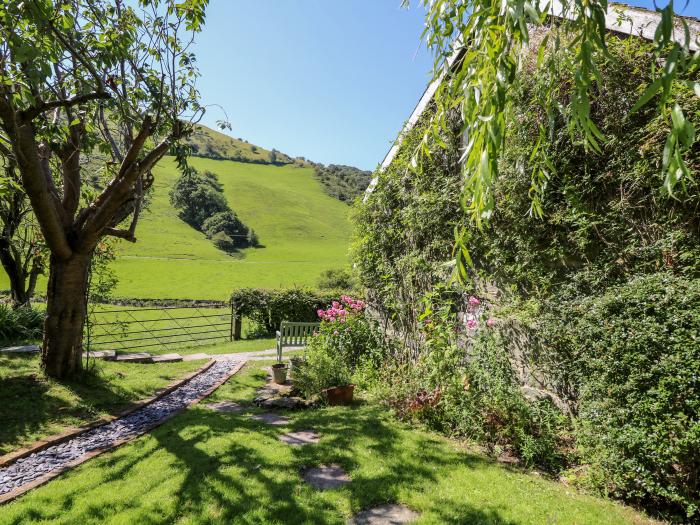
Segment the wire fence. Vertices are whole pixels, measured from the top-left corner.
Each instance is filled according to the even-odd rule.
[[[200,305],[137,308],[105,308],[90,312],[85,330],[84,345],[90,351],[110,350],[123,351],[165,351],[232,340],[234,333],[234,316],[230,304],[208,304]]]

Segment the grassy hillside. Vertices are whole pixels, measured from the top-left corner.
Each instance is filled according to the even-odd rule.
[[[245,249],[233,257],[218,249],[202,234],[180,220],[169,202],[169,189],[179,175],[172,158],[166,158],[156,167],[154,190],[148,211],[144,213],[137,229],[138,243],[117,242],[118,260],[112,265],[120,280],[115,295],[120,297],[161,298],[226,299],[234,287],[254,287],[313,286],[322,270],[346,265],[350,229],[347,206],[325,193],[310,167],[304,168],[293,165],[278,166],[196,158],[190,160],[198,170],[209,170],[217,174],[232,208],[258,235],[262,247]],[[0,278],[0,290],[9,288],[5,275]],[[38,285],[39,294],[44,292],[45,280]]]
[[[253,163],[271,163],[270,151],[250,143],[244,140],[232,137],[204,126],[197,126],[190,139],[190,143],[194,149],[194,155],[221,160],[230,160]],[[275,150],[274,164],[289,164],[295,162],[290,157]]]
[[[346,263],[350,227],[347,216],[347,207],[324,193],[310,168],[263,165],[195,158],[191,162],[198,170],[208,170],[217,174],[230,204],[244,222],[255,230],[263,247],[243,249],[239,255],[232,257],[214,247],[210,240],[180,220],[175,210],[170,206],[168,193],[178,174],[172,159],[165,159],[156,170],[156,182],[152,202],[139,227],[137,244],[119,242],[119,260],[113,265],[120,281],[116,295],[133,297],[182,298],[226,298],[233,287],[251,286],[272,287],[299,285],[313,285],[322,270]]]

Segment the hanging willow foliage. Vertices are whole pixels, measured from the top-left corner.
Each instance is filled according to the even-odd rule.
[[[504,149],[507,111],[514,88],[519,81],[520,64],[527,50],[537,53],[538,67],[545,66],[550,79],[538,99],[549,118],[540,124],[539,139],[527,162],[531,170],[532,183],[529,190],[532,216],[541,217],[546,185],[553,169],[546,149],[558,112],[565,117],[572,141],[580,143],[591,154],[600,153],[607,139],[591,118],[590,95],[601,80],[597,64],[604,57],[609,57],[606,45],[606,14],[617,11],[605,0],[421,0],[427,10],[426,25],[423,36],[434,55],[433,80],[440,82],[435,98],[438,109],[414,157],[413,167],[420,170],[423,158],[429,158],[432,144],[443,144],[441,137],[447,129],[447,115],[451,109],[460,108],[466,145],[461,159],[464,181],[461,199],[462,208],[478,228],[494,213],[494,184],[498,176],[498,161]],[[697,37],[693,37],[686,20],[677,16],[671,0],[667,6],[658,10],[660,15],[654,38],[655,63],[652,83],[643,89],[632,113],[653,101],[669,123],[668,137],[663,152],[659,152],[664,178],[662,193],[672,198],[692,175],[683,157],[695,140],[696,129],[678,105],[672,102],[674,81],[680,74],[685,78],[697,78],[700,70],[700,47]],[[455,256],[458,277],[467,280],[471,259],[466,244],[470,229],[466,227],[456,233]],[[568,108],[557,103],[554,94],[560,89],[558,71],[565,67],[575,73],[569,89]],[[536,46],[531,46],[531,36],[547,27],[545,35]],[[700,98],[700,81],[690,80],[690,86]]]

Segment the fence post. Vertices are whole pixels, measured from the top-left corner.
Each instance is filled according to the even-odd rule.
[[[242,319],[240,315],[236,309],[234,304],[232,301],[231,306],[231,321],[230,340],[233,341],[240,340],[242,331]]]

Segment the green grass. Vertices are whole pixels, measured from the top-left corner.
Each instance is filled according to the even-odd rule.
[[[202,234],[181,221],[169,202],[169,189],[179,175],[171,159],[164,159],[156,170],[155,189],[150,207],[139,227],[137,244],[119,241],[119,258],[113,266],[120,280],[115,295],[129,297],[226,299],[235,287],[256,287],[313,286],[323,269],[341,266],[346,263],[350,231],[347,206],[323,193],[310,168],[282,167],[193,158],[192,163],[198,170],[210,170],[218,175],[230,204],[246,224],[255,230],[263,247],[242,250],[239,256],[233,257],[218,249]]]
[[[201,125],[197,125],[189,141],[196,150],[197,155],[217,157],[232,160],[241,160],[245,162],[259,162],[268,163],[270,151],[264,148],[249,143]],[[294,161],[291,158],[281,152],[277,152],[277,163],[290,163]]]
[[[322,270],[346,265],[351,227],[348,219],[349,207],[327,195],[314,177],[312,168],[263,165],[195,158],[190,161],[198,170],[210,170],[218,175],[230,205],[246,224],[255,230],[263,247],[245,249],[233,257],[219,250],[202,234],[180,220],[169,202],[169,191],[179,175],[172,158],[165,158],[155,170],[155,182],[149,209],[143,214],[137,229],[137,244],[117,240],[118,259],[112,265],[120,281],[115,291],[117,297],[158,298],[226,299],[235,287],[267,287],[314,286]],[[0,290],[9,287],[6,275],[0,270]],[[46,281],[44,277],[37,286],[38,293],[44,293]]]
[[[646,523],[647,519],[628,508],[576,492],[560,484],[533,475],[506,468],[434,434],[414,430],[395,421],[386,410],[375,405],[358,403],[352,408],[327,408],[290,414],[293,429],[315,428],[322,436],[320,444],[291,448],[277,439],[287,429],[268,426],[250,419],[247,414],[217,413],[197,405],[138,440],[88,462],[1,509],[0,523],[99,523],[122,524],[140,523],[213,524],[343,524],[352,513],[385,502],[400,502],[422,513],[417,524],[609,524]],[[353,481],[339,490],[320,492],[305,485],[298,474],[304,467],[333,462],[343,465]],[[260,368],[264,363],[252,363],[212,395],[210,400],[250,401],[265,375]]]
[[[39,439],[62,432],[69,428],[94,421],[106,415],[118,413],[133,402],[153,395],[156,390],[203,365],[202,361],[156,364],[134,364],[98,362],[95,371],[76,381],[60,382],[45,378],[40,369],[38,355],[16,354],[10,355],[0,354],[0,430],[0,455],[30,444]]]

